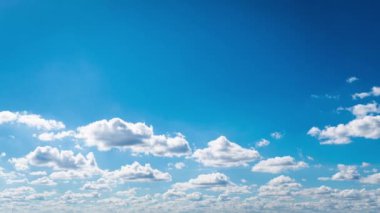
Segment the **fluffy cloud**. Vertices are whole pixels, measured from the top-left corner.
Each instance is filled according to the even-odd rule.
[[[197,177],[193,179],[190,179],[188,182],[184,183],[175,183],[174,188],[185,190],[193,188],[208,188],[217,186],[217,187],[221,186],[225,186],[229,184],[230,184],[229,178],[224,174],[220,173],[212,173],[208,174],[202,174]]]
[[[252,171],[255,172],[278,173],[281,173],[290,170],[296,170],[308,167],[308,164],[302,161],[296,162],[294,158],[290,156],[286,156],[282,157],[278,157],[270,158],[266,160],[262,160],[252,167]]]
[[[63,140],[62,139],[69,137],[74,137],[75,135],[75,131],[70,130],[68,131],[63,131],[55,133],[56,132],[45,132],[38,135],[38,139],[42,141]]]
[[[54,186],[58,184],[49,178],[47,177],[42,177],[40,178],[39,178],[30,182],[32,183],[30,184],[35,185],[41,185]]]
[[[174,164],[174,167],[177,169],[183,169],[185,166],[186,165],[182,162],[178,162]]]
[[[103,171],[102,177],[95,181],[90,181],[84,184],[81,189],[84,190],[109,190],[115,187],[120,184],[124,184],[130,182],[148,182],[167,181],[171,181],[172,178],[170,174],[156,169],[153,169],[150,164],[145,164],[144,166],[137,162],[134,162],[130,165],[123,165],[120,169],[111,171]]]
[[[373,86],[375,87],[372,87],[371,91],[367,92],[356,93],[352,95],[353,99],[361,99],[372,96],[380,96],[380,87],[379,87]]]
[[[356,166],[351,166],[340,164],[339,163],[337,167],[339,171],[331,177],[331,180],[345,181],[346,180],[357,180],[361,177],[360,176]]]
[[[93,169],[97,169],[97,164],[94,156],[91,152],[84,156],[80,153],[76,155],[70,150],[63,150],[61,151],[56,148],[48,146],[38,147],[33,151],[28,154],[24,157],[18,158],[11,158],[9,161],[19,170],[25,170],[29,168],[29,166],[43,167],[47,167],[52,168],[56,170],[62,170],[89,169],[89,168]]]
[[[378,114],[380,113],[380,106],[375,102],[371,103],[365,104],[358,104],[352,107],[348,108],[348,110],[352,112],[352,114],[359,118],[362,117],[369,115],[373,115]]]
[[[264,147],[269,145],[270,143],[271,142],[265,139],[262,139],[256,143],[256,147]]]
[[[92,146],[96,147],[101,151],[106,151],[112,148],[117,148],[123,150],[130,150],[135,153],[142,153],[151,154],[157,156],[173,157],[174,156],[185,156],[190,154],[191,150],[187,141],[182,134],[178,134],[173,137],[162,135],[155,135],[153,131],[153,127],[140,122],[134,123],[127,122],[119,118],[114,118],[110,120],[100,120],[78,128],[78,132],[75,137],[83,140],[87,146]]]
[[[127,165],[123,166],[118,170],[116,170],[109,172],[105,172],[104,177],[105,179],[112,180],[116,180],[120,183],[131,182],[142,182],[163,181],[170,181],[172,176],[168,173],[159,171],[160,170],[154,169],[152,168],[150,164],[145,164],[144,166],[137,162],[133,162],[131,165]]]
[[[299,183],[295,182],[295,180],[287,176],[281,175],[271,180],[266,184],[260,187],[258,191],[260,196],[276,196],[291,195],[292,192],[299,189],[301,186]]]
[[[201,163],[206,166],[217,167],[229,167],[246,166],[250,162],[259,158],[260,156],[256,150],[252,149],[247,149],[243,148],[237,144],[229,141],[226,137],[222,136],[214,140],[209,142],[207,148],[201,149],[196,150],[193,154],[193,158],[197,161]]]
[[[365,116],[357,118],[353,120],[346,124],[340,124],[336,126],[327,126],[322,130],[316,127],[312,127],[307,134],[319,139],[321,144],[346,144],[351,143],[351,137],[360,137],[368,139],[380,139],[380,115],[375,116]]]
[[[309,130],[307,134],[311,136],[316,137],[320,142],[320,144],[346,144],[351,143],[351,139],[355,137],[360,137],[368,139],[380,139],[380,115],[377,115],[380,113],[380,109],[379,105],[375,102],[371,103],[365,104],[359,104],[349,108],[347,108],[356,118],[346,124],[339,124],[336,126],[327,126],[323,129],[319,129],[318,127],[313,127]]]
[[[4,111],[0,111],[0,124],[12,123],[16,123],[23,124],[27,126],[36,128],[40,130],[56,130],[65,128],[65,126],[62,122],[50,119],[45,119],[40,116],[41,115],[34,114],[30,114],[26,112],[18,112]]]
[[[380,173],[376,173],[371,175],[370,175],[366,177],[361,178],[360,181],[361,183],[370,184],[380,184]]]
[[[197,177],[186,182],[179,183],[175,183],[172,187],[167,193],[171,195],[171,196],[176,195],[183,195],[183,191],[195,189],[203,189],[222,192],[226,195],[231,194],[238,194],[249,193],[250,191],[248,186],[240,186],[230,181],[229,177],[224,174],[220,173],[211,173],[207,174],[202,174],[197,176]]]

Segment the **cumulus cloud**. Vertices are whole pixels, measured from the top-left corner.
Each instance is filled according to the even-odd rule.
[[[32,114],[25,112],[0,111],[0,124],[15,123],[23,124],[29,127],[32,127],[41,130],[57,130],[65,128],[65,125],[60,121],[58,121],[50,119],[46,119],[37,114]]]
[[[252,149],[248,149],[244,148],[237,144],[230,141],[224,136],[221,136],[215,140],[209,142],[207,148],[201,149],[197,149],[193,154],[193,158],[197,161],[201,163],[206,166],[217,167],[229,167],[246,166],[250,162],[259,158],[260,156],[256,150]]]
[[[291,193],[297,190],[301,187],[301,184],[297,183],[295,180],[287,176],[282,175],[272,179],[266,184],[260,187],[258,191],[260,196],[274,196],[291,195]]]
[[[346,108],[356,117],[346,124],[339,124],[336,126],[327,126],[323,129],[319,129],[318,127],[313,127],[309,130],[307,134],[311,136],[316,137],[320,142],[320,144],[347,144],[352,142],[352,138],[359,137],[369,139],[380,139],[380,109],[379,105],[375,102],[371,103],[365,104],[358,104],[352,107]]]
[[[350,84],[354,82],[359,80],[360,79],[354,76],[352,76],[348,78],[347,77],[346,82]]]
[[[356,137],[360,137],[368,139],[380,139],[380,114],[375,116],[365,116],[357,118],[353,120],[346,124],[340,124],[336,126],[326,126],[323,130],[316,127],[312,127],[307,134],[311,136],[315,137],[320,140],[320,144],[347,144],[352,142],[351,138]]]
[[[179,170],[184,168],[185,166],[186,165],[182,162],[178,162],[174,164],[174,166],[176,169],[180,169]]]
[[[229,178],[224,174],[220,173],[212,173],[208,174],[202,174],[197,177],[193,179],[191,179],[187,182],[183,183],[175,183],[174,188],[182,190],[186,190],[194,188],[206,188],[224,186],[230,184]]]
[[[356,166],[338,164],[337,167],[339,171],[331,177],[331,180],[345,181],[348,180],[358,180],[360,177],[359,173]]]
[[[358,104],[352,107],[348,108],[349,111],[353,113],[352,114],[359,118],[364,117],[368,115],[375,115],[380,113],[380,106],[375,102],[371,102],[373,103],[363,104]]]
[[[291,170],[296,170],[308,167],[308,164],[302,161],[296,162],[294,158],[290,156],[286,156],[282,157],[278,157],[270,158],[266,160],[262,160],[252,167],[252,171],[255,172],[274,173],[274,174],[279,173],[280,173]]]
[[[366,177],[361,178],[360,181],[361,183],[370,184],[380,184],[380,173],[376,173],[371,175],[370,175]]]
[[[119,183],[134,182],[141,182],[164,181],[171,181],[171,175],[168,173],[160,171],[156,169],[153,169],[150,164],[145,164],[144,166],[137,162],[133,162],[131,165],[127,165],[123,166],[118,170],[116,170],[108,172],[106,171],[103,177],[106,179],[119,181]]]
[[[356,93],[352,95],[352,98],[355,99],[363,99],[367,97],[374,96],[374,97],[379,96],[380,96],[380,87],[375,86],[373,87],[372,87],[371,91],[367,92]]]
[[[41,185],[54,186],[58,184],[49,178],[45,176],[46,177],[42,177],[32,181],[31,182],[32,185]]]
[[[222,173],[218,173],[201,174],[194,178],[186,182],[175,183],[172,187],[167,193],[174,195],[183,195],[183,191],[199,189],[203,189],[217,192],[222,192],[226,195],[231,194],[240,194],[249,193],[250,191],[248,186],[240,186],[232,182],[229,177]]]
[[[18,158],[12,158],[8,161],[15,166],[16,169],[21,170],[27,170],[30,166],[41,167],[47,167],[51,168],[55,170],[80,169],[97,169],[97,164],[94,156],[91,152],[84,156],[80,153],[76,155],[70,150],[64,150],[60,151],[60,150],[54,147],[46,146],[41,147],[39,146],[33,151],[29,153],[24,157]]]
[[[95,181],[89,181],[84,184],[81,188],[83,190],[109,190],[115,187],[120,184],[123,184],[131,182],[150,182],[167,181],[165,182],[171,181],[172,177],[169,173],[160,171],[160,170],[152,168],[150,164],[145,164],[144,166],[137,162],[133,162],[132,164],[122,166],[120,169],[111,171],[103,171],[102,177]]]
[[[256,147],[264,147],[269,145],[270,143],[270,141],[265,139],[262,139],[256,143]]]
[[[187,141],[183,135],[179,133],[173,137],[165,135],[155,135],[153,131],[153,127],[140,122],[136,123],[127,122],[119,118],[112,118],[114,119],[96,121],[85,126],[79,127],[77,130],[76,138],[81,139],[86,143],[84,144],[91,147],[93,146],[97,148],[101,151],[106,151],[115,148],[122,150],[130,150],[135,153],[142,153],[151,154],[157,156],[171,157],[176,156],[176,157],[190,155],[191,150]]]

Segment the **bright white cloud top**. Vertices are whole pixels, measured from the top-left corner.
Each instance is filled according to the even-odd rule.
[[[263,160],[259,162],[252,167],[252,171],[255,172],[273,173],[275,174],[285,172],[291,170],[297,170],[308,167],[308,164],[302,161],[296,161],[293,157],[289,156],[286,156],[282,157],[276,157]]]
[[[199,149],[195,150],[193,154],[193,158],[197,161],[201,163],[205,166],[216,167],[230,167],[247,166],[249,162],[253,161],[259,158],[260,154],[256,150],[252,149],[248,149],[244,148],[237,144],[228,140],[225,136],[221,136],[213,141],[208,142],[208,147],[203,149]]]
[[[375,102],[363,105],[364,104],[359,104],[352,107],[348,108],[352,113],[355,117],[355,118],[346,124],[339,124],[336,126],[327,126],[323,129],[319,129],[318,127],[312,127],[308,132],[309,135],[315,137],[320,140],[320,144],[347,144],[352,142],[352,138],[380,139],[380,110],[378,104]]]

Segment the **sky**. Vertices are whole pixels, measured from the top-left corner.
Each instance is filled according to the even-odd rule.
[[[380,206],[380,71],[379,57],[380,51],[379,1],[262,1],[200,0],[126,1],[48,1],[0,0],[0,212],[303,212],[380,212]]]

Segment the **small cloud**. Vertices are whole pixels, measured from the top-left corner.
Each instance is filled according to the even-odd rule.
[[[262,139],[256,143],[256,147],[264,147],[269,145],[270,143],[270,141],[265,139]]]
[[[318,99],[332,99],[336,100],[340,98],[340,96],[338,95],[333,95],[329,94],[319,95],[313,94],[312,93],[311,98]]]
[[[283,136],[284,135],[280,132],[273,132],[272,134],[271,132],[271,137],[277,140],[282,138]]]
[[[347,77],[346,82],[350,84],[354,82],[359,80],[360,79],[354,76],[352,76],[348,78]]]
[[[363,168],[368,167],[372,164],[366,162],[362,162],[361,167]]]
[[[318,180],[321,181],[327,181],[331,179],[328,177],[318,177]]]
[[[179,170],[184,168],[186,166],[183,162],[179,162],[175,164],[174,167]]]

